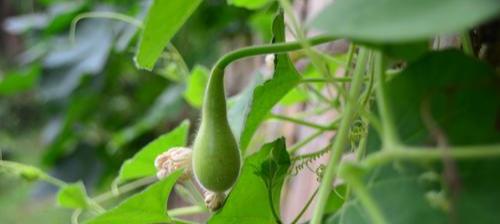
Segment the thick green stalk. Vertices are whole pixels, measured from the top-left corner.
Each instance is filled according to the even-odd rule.
[[[254,46],[242,48],[229,53],[220,58],[215,65],[214,69],[224,70],[225,67],[232,62],[242,58],[259,55],[275,53],[281,53],[293,51],[300,50],[302,49],[302,45],[298,40],[293,42],[280,43],[272,44],[256,45]],[[310,45],[318,45],[322,44],[336,40],[333,36],[322,35],[307,39]]]
[[[332,148],[332,153],[320,186],[318,201],[315,208],[311,222],[313,224],[319,224],[321,221],[328,197],[332,188],[332,183],[337,171],[338,165],[345,146],[347,144],[350,125],[357,111],[357,104],[363,82],[363,76],[365,72],[366,63],[368,58],[368,50],[364,48],[360,48],[359,57],[355,71],[354,70],[353,80],[349,94],[349,98],[353,100],[347,102],[344,111],[342,120],[335,139],[335,142]]]
[[[383,144],[387,146],[388,149],[392,149],[394,145],[399,145],[399,139],[391,111],[389,107],[389,104],[386,93],[385,64],[384,57],[380,51],[376,51],[374,55],[374,59],[375,65],[374,67],[375,71],[375,78],[377,83],[376,90],[376,97],[377,105],[381,120],[383,134],[382,139]]]
[[[372,154],[360,163],[367,169],[372,169],[377,166],[393,161],[401,160],[410,161],[439,161],[443,158],[445,153],[452,158],[456,160],[478,159],[483,158],[496,158],[500,157],[500,144],[495,145],[473,146],[459,146],[451,147],[446,151],[438,149],[440,148],[424,147],[396,146],[393,147],[398,147],[391,150],[385,150]]]

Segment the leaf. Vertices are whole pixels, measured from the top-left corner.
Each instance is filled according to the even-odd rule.
[[[278,54],[275,60],[275,70],[272,79],[267,81],[261,85],[257,86],[254,90],[252,99],[249,110],[244,123],[244,127],[240,139],[240,145],[241,149],[244,153],[253,136],[259,125],[263,122],[270,111],[280,100],[300,82],[301,78],[287,54]],[[284,27],[284,18],[281,12],[276,18],[273,24],[274,42],[285,42]]]
[[[3,78],[0,78],[0,95],[11,95],[15,94],[34,88],[38,83],[39,78],[41,71],[40,66],[33,66],[26,69],[5,74]]]
[[[403,223],[407,224],[430,223],[446,223],[446,216],[443,212],[436,208],[431,207],[430,203],[425,196],[426,188],[422,183],[418,181],[418,176],[407,174],[399,174],[390,178],[386,178],[375,182],[368,185],[369,192],[386,219],[390,223]],[[355,223],[359,224],[368,223],[372,223],[368,214],[364,207],[360,205],[358,200],[351,200],[343,206],[341,210],[324,222],[328,224],[341,223]]]
[[[154,165],[154,161],[157,156],[173,147],[184,146],[186,145],[188,131],[189,129],[189,121],[186,120],[180,124],[177,128],[159,137],[147,145],[138,152],[130,159],[126,160],[121,167],[119,177],[120,181],[125,181],[137,178],[150,176],[154,176],[156,172]]]
[[[326,204],[324,214],[332,214],[336,213],[339,209],[341,209],[344,203],[346,195],[347,189],[347,185],[345,184],[341,184],[343,185],[336,186],[333,192],[330,193]]]
[[[114,208],[84,223],[87,224],[121,224],[125,223],[130,224],[171,223],[172,221],[167,212],[167,203],[171,190],[182,173],[181,170],[177,170],[166,178],[158,182],[151,185],[143,191],[130,197]]]
[[[464,31],[473,27],[492,18],[500,13],[500,5],[497,0],[376,0],[338,0],[326,7],[312,22],[312,26],[335,36],[348,38],[359,41],[383,43],[394,42],[405,42],[428,39],[440,34],[447,34]]]
[[[134,59],[138,68],[152,70],[158,58],[171,39],[198,6],[201,2],[201,0],[178,1],[164,0],[153,0],[145,19],[144,28],[140,38],[137,52]]]
[[[272,25],[275,15],[272,13],[264,11],[259,11],[257,12],[251,16],[248,22],[253,31],[254,32],[259,34],[262,41],[267,41],[272,39],[272,30],[268,28],[273,26]]]
[[[309,98],[307,91],[303,89],[295,88],[290,91],[281,99],[279,103],[286,106],[290,106],[295,104],[307,101]]]
[[[404,144],[411,145],[436,145],[435,139],[423,122],[422,111],[427,111],[445,136],[449,146],[499,143],[500,139],[500,132],[497,125],[500,108],[500,93],[497,87],[498,80],[494,71],[485,64],[456,50],[448,50],[437,52],[431,52],[411,63],[406,68],[387,83],[388,104],[394,118],[398,133]],[[432,166],[426,165],[425,169],[439,170],[438,188],[434,190],[447,192],[444,198],[445,203],[454,203],[454,214],[461,223],[495,223],[498,212],[497,202],[500,198],[500,191],[497,187],[500,183],[497,173],[500,168],[499,158],[456,162],[456,169],[452,170],[457,174],[459,183],[458,200],[452,202],[447,181],[444,177],[443,165]],[[385,171],[374,180],[365,180],[375,200],[390,223],[446,223],[448,214],[438,215],[430,215],[436,208],[426,208],[422,199],[428,192],[416,180],[417,176],[405,175],[401,169],[394,169],[390,175],[385,167]],[[355,202],[349,202],[349,206],[345,208],[343,223],[370,223],[361,206]],[[367,150],[373,152],[380,149],[380,138],[370,130]],[[427,207],[432,207],[432,200],[427,200]],[[401,167],[401,163],[396,163],[391,167]],[[397,210],[404,206],[404,211]]]
[[[199,109],[202,106],[205,89],[205,87],[208,81],[208,76],[210,71],[205,67],[198,65],[193,68],[187,82],[187,87],[184,93],[184,97],[189,104],[195,108]]]
[[[272,0],[227,0],[228,4],[249,9],[258,9],[264,6]]]
[[[208,223],[264,223],[276,223],[276,219],[273,215],[271,204],[269,198],[269,193],[272,192],[273,206],[278,215],[280,210],[280,199],[281,189],[288,169],[290,165],[290,161],[288,153],[286,149],[284,138],[279,138],[273,142],[266,144],[256,153],[247,157],[241,170],[241,174],[227,199],[223,208],[209,219]]]
[[[430,50],[429,43],[428,41],[416,41],[416,42],[389,44],[375,45],[374,47],[378,48],[383,51],[385,55],[392,59],[402,59],[408,61],[412,61],[417,59],[426,53]]]
[[[58,194],[57,195],[57,202],[59,206],[67,208],[80,209],[87,208],[88,204],[88,200],[87,199],[88,197],[84,186],[82,182],[77,182],[75,183],[66,185],[66,186],[59,190]]]
[[[500,141],[500,133],[495,125],[497,121],[497,114],[500,109],[500,94],[496,85],[497,80],[494,71],[485,64],[467,56],[456,50],[445,51],[429,53],[419,60],[409,66],[388,83],[387,90],[391,110],[394,115],[397,126],[397,131],[406,144],[421,145],[434,140],[423,122],[422,115],[423,106],[427,104],[433,118],[446,135],[450,145],[464,145],[494,143]]]
[[[388,95],[399,133],[406,144],[419,145],[424,145],[435,142],[435,139],[423,122],[421,111],[425,101],[433,118],[446,137],[447,143],[452,146],[464,145],[491,144],[500,142],[500,132],[498,126],[500,106],[500,92],[498,88],[498,78],[493,70],[483,63],[456,50],[429,53],[411,65],[388,83]],[[498,212],[498,206],[495,202],[500,200],[500,191],[497,187],[500,183],[497,173],[500,168],[499,159],[488,159],[458,162],[456,172],[459,177],[460,189],[456,207],[461,223],[495,223]]]

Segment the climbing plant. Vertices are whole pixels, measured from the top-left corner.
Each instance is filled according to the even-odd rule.
[[[67,183],[55,178],[38,168],[6,160],[0,161],[2,171],[30,180],[46,181],[60,188],[56,199],[60,206],[74,210],[72,223],[191,223],[186,215],[207,213],[204,223],[284,223],[280,210],[281,196],[288,180],[301,172],[314,172],[320,185],[310,199],[298,206],[302,208],[290,222],[295,223],[306,220],[302,217],[309,207],[313,211],[310,223],[497,223],[500,195],[500,95],[498,67],[482,60],[483,45],[473,45],[471,35],[478,26],[499,18],[500,4],[497,0],[337,0],[327,6],[313,19],[303,24],[298,20],[289,1],[231,1],[227,4],[250,9],[266,8],[274,12],[274,19],[268,28],[273,37],[266,44],[244,47],[225,54],[209,69],[197,65],[185,81],[184,99],[196,108],[200,108],[201,123],[186,121],[152,141],[123,163],[110,191],[97,196],[89,195],[81,183]],[[72,23],[75,29],[78,21],[93,17],[124,21],[138,27],[139,39],[134,58],[137,68],[152,70],[174,35],[203,1],[178,1],[152,0],[143,21],[120,14],[89,14],[76,17]],[[228,98],[224,88],[224,75],[227,66],[240,59],[266,55],[272,59],[273,76],[267,80],[258,75],[239,96]],[[293,123],[316,130],[313,134],[291,145],[281,136],[270,142],[263,142],[257,136],[260,126],[271,120]],[[317,108],[302,115],[291,117],[275,113],[272,108],[299,103],[311,103]],[[318,47],[341,39],[350,41],[347,54],[332,55]],[[431,44],[444,34],[457,36],[459,43],[455,48],[445,49]],[[311,153],[303,154],[300,149],[316,138],[329,138],[328,144]],[[177,208],[166,207],[173,188],[191,204]],[[290,51],[309,61],[308,69],[296,69]],[[335,111],[334,118],[317,123],[306,120],[308,116],[318,115]],[[310,164],[323,156],[327,162],[312,170]],[[105,201],[123,195],[128,197],[111,206]],[[322,34],[315,36],[306,35],[311,28]],[[190,125],[199,130],[189,136]],[[342,159],[345,154],[353,154],[352,159]],[[141,192],[133,192],[144,187]]]

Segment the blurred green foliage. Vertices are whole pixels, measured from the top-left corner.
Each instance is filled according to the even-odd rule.
[[[118,13],[142,20],[151,1],[115,0],[96,1],[92,0],[25,0],[4,2],[0,22],[2,29],[0,33],[0,124],[0,147],[2,159],[16,161],[41,167],[52,175],[68,182],[75,182],[81,179],[90,195],[105,191],[117,174],[122,163],[154,138],[173,128],[183,119],[196,117],[201,98],[195,94],[203,93],[205,78],[200,76],[201,66],[209,67],[222,53],[224,41],[241,36],[260,38],[260,42],[267,42],[270,37],[269,23],[273,17],[266,6],[256,11],[227,6],[226,0],[210,0],[204,1],[175,36],[152,71],[137,70],[132,60],[136,50],[139,28],[118,20],[95,18],[82,19],[77,24],[74,44],[69,37],[70,27],[74,18],[82,13],[103,12]],[[55,207],[56,188],[44,183],[30,184],[17,179],[1,177],[0,182],[0,223],[66,223],[69,218],[69,211]],[[190,82],[196,82],[186,93],[186,85]],[[192,73],[190,69],[199,66]]]

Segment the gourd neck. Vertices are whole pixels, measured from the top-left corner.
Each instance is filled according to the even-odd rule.
[[[229,53],[220,58],[215,65],[211,72],[205,94],[205,97],[203,105],[202,118],[203,122],[214,122],[214,124],[227,124],[227,117],[224,84],[224,71],[227,65],[236,60],[247,57],[265,54],[276,53],[283,53],[302,49],[303,43],[295,40],[294,42],[267,44],[242,48]],[[318,45],[336,40],[335,36],[322,35],[314,37],[305,40],[312,46]]]
[[[211,72],[206,89],[204,103],[203,105],[202,118],[205,121],[213,122],[217,124],[221,124],[221,122],[227,122],[226,102],[225,98],[224,81],[224,70],[216,67],[211,71]]]

